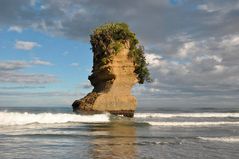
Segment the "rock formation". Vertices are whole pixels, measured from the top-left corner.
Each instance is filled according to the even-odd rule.
[[[94,88],[92,92],[88,94],[83,98],[79,100],[77,100],[72,104],[74,112],[81,113],[109,112],[112,114],[121,115],[129,117],[133,117],[134,112],[136,108],[136,98],[131,95],[131,89],[133,85],[147,78],[143,75],[138,73],[147,67],[140,66],[132,55],[132,47],[134,52],[138,51],[140,49],[132,46],[132,39],[128,38],[127,34],[122,37],[122,36],[116,40],[113,34],[119,35],[119,30],[124,30],[121,26],[126,27],[126,33],[130,33],[130,36],[135,35],[131,32],[129,32],[127,25],[120,23],[114,24],[110,23],[103,26],[98,30],[96,29],[93,35],[91,35],[91,42],[94,55],[92,75],[88,77],[91,83]],[[143,60],[145,66],[145,60],[144,56],[136,56],[141,58],[141,63]],[[109,39],[102,39],[102,37],[106,37]],[[144,77],[144,79],[140,79],[140,77]],[[121,27],[117,28],[118,24]]]

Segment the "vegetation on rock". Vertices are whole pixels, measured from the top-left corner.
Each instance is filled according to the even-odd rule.
[[[113,55],[118,53],[122,47],[128,43],[130,48],[129,49],[129,57],[132,58],[132,59],[135,64],[135,72],[137,75],[138,79],[138,83],[143,84],[145,81],[150,82],[151,80],[149,70],[148,71],[146,60],[144,54],[144,50],[143,46],[139,45],[139,41],[137,39],[135,34],[131,30],[130,32],[129,26],[125,23],[107,23],[103,25],[96,28],[90,36],[91,40],[90,40],[94,54],[94,63],[97,63],[101,65],[104,65],[110,62]]]

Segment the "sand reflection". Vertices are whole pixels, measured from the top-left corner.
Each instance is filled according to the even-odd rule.
[[[107,125],[101,126],[97,126],[92,129],[92,131],[96,134],[95,137],[92,142],[92,146],[91,151],[90,149],[93,158],[105,158],[109,159],[116,158],[121,158],[132,159],[136,158],[136,147],[135,142],[136,144],[136,130],[134,126],[131,122],[127,121],[115,121]]]

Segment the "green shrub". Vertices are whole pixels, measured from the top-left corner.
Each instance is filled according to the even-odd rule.
[[[100,63],[104,65],[111,61],[110,59],[112,54],[117,54],[125,43],[129,42],[130,46],[129,57],[133,59],[133,61],[135,64],[135,72],[137,75],[139,83],[142,84],[146,81],[151,82],[150,74],[147,65],[144,54],[144,50],[143,46],[139,45],[139,41],[137,39],[135,34],[131,31],[126,23],[107,23],[105,24],[100,26],[96,28],[90,36],[91,40],[90,40],[92,47],[93,52],[97,55],[94,56],[94,62],[96,63]]]

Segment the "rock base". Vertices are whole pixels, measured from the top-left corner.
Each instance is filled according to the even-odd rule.
[[[112,114],[115,115],[122,115],[126,117],[130,117],[130,118],[134,117],[134,110],[120,110],[116,111],[108,111]]]
[[[107,95],[105,94],[100,94],[93,92],[79,100],[75,100],[73,104],[72,103],[73,110],[75,113],[91,115],[92,114],[96,114],[106,112],[108,112],[114,115],[122,115],[126,117],[133,117],[136,103],[135,97],[131,96],[126,96],[124,101],[120,101],[119,103],[119,99],[115,98],[112,97],[112,95],[108,95],[108,100],[105,100],[105,99]],[[120,105],[116,105],[120,103],[122,104]],[[124,108],[129,108],[127,109],[122,109]],[[117,102],[114,101],[116,100]],[[110,103],[111,105],[108,104]],[[126,105],[127,103],[127,107]]]

